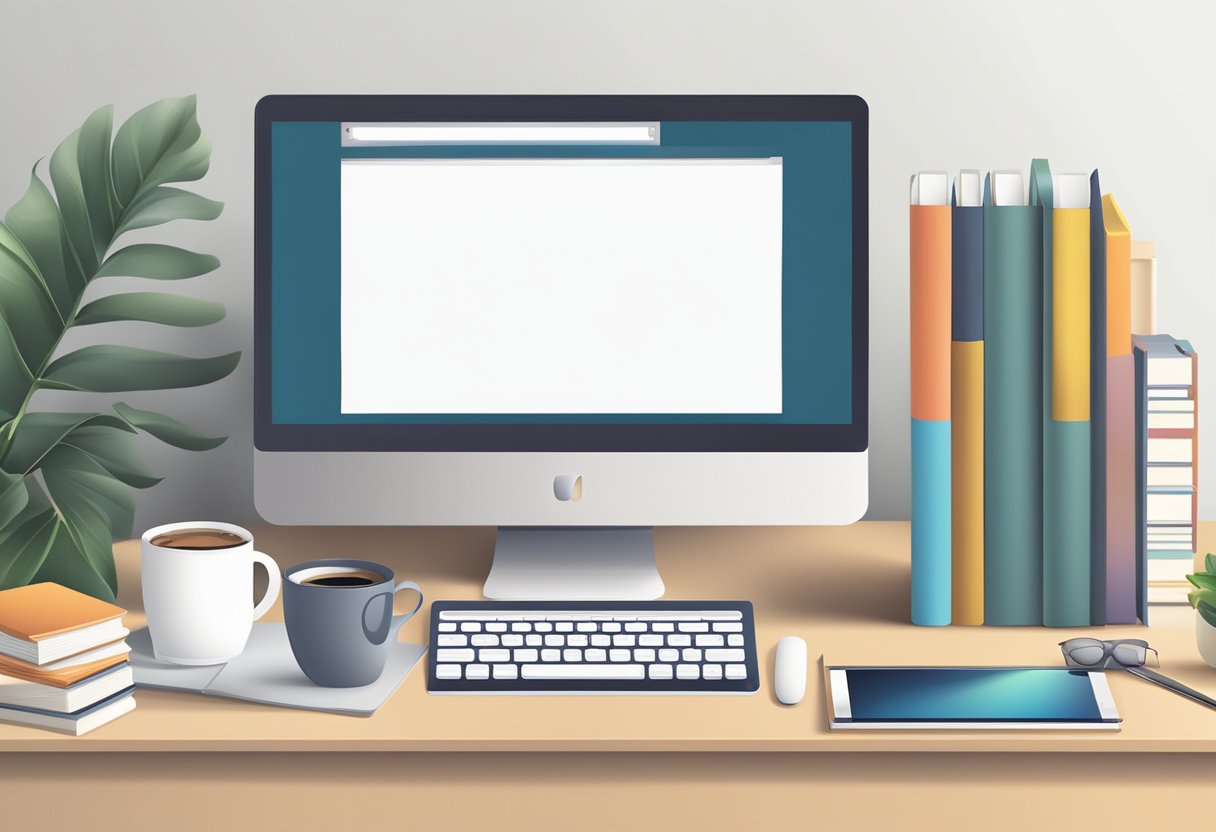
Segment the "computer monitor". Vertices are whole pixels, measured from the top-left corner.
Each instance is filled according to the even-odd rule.
[[[650,530],[656,525],[841,524],[859,520],[867,506],[868,119],[865,101],[851,96],[585,96],[268,96],[257,104],[255,143],[255,488],[257,509],[266,520],[281,524],[492,525],[500,528],[486,594],[490,598],[643,599],[662,595]],[[746,569],[751,552],[738,552],[738,568]]]

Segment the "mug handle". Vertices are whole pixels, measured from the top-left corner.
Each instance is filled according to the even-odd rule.
[[[256,621],[262,617],[276,601],[280,593],[282,577],[277,564],[272,558],[265,554],[257,551],[252,551],[253,562],[262,564],[268,574],[268,585],[265,595],[253,609],[252,620]]]
[[[395,586],[394,591],[394,600],[397,593],[405,589],[410,589],[415,591],[418,595],[417,603],[414,608],[407,613],[400,615],[392,616],[391,631],[392,639],[395,640],[402,626],[419,611],[423,602],[423,594],[421,588],[415,583],[411,581],[402,581]]]

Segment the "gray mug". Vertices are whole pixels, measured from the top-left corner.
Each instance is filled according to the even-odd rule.
[[[383,564],[351,559],[327,559],[303,563],[286,569],[282,586],[285,623],[292,651],[301,669],[316,684],[329,687],[352,687],[370,684],[379,678],[402,625],[418,612],[423,602],[422,590],[414,583],[407,581],[396,583],[393,571]],[[393,616],[394,595],[404,589],[411,589],[418,593],[417,603],[407,614]]]

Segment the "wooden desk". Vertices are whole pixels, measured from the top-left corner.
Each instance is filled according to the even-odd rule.
[[[289,793],[295,784],[332,780],[369,797],[393,786],[424,796],[459,795],[459,782],[507,778],[489,789],[512,805],[521,792],[551,792],[550,781],[560,782],[572,803],[612,793],[612,783],[664,801],[669,793],[700,793],[699,785],[729,784],[790,809],[815,799],[822,819],[826,797],[846,798],[838,818],[854,826],[860,810],[873,820],[904,817],[888,802],[873,803],[863,796],[876,785],[939,801],[942,787],[967,782],[980,793],[1068,781],[1099,803],[1111,802],[1104,777],[1126,777],[1132,803],[1156,807],[1148,816],[1161,821],[1160,805],[1133,790],[1148,777],[1167,790],[1211,785],[1215,772],[1216,714],[1126,674],[1109,674],[1124,726],[1119,734],[1041,733],[832,733],[827,730],[822,681],[813,667],[805,700],[791,709],[777,704],[770,687],[776,639],[791,632],[807,638],[813,663],[821,653],[828,663],[1060,664],[1057,642],[1083,632],[1106,638],[1144,636],[1161,652],[1162,671],[1206,692],[1216,692],[1216,672],[1199,661],[1191,611],[1154,607],[1155,626],[1056,630],[1041,628],[915,628],[909,620],[908,525],[901,522],[869,522],[846,528],[660,529],[656,534],[659,563],[671,598],[740,597],[754,601],[761,660],[760,694],[750,697],[431,697],[425,691],[425,670],[420,664],[374,718],[366,719],[274,708],[186,694],[139,690],[137,711],[80,739],[0,724],[0,797],[14,787],[26,794],[60,795],[66,780],[113,802],[116,782],[160,783],[164,796],[217,786],[260,803],[258,784]],[[285,565],[322,556],[357,556],[384,562],[422,585],[429,600],[477,597],[489,563],[493,532],[488,529],[265,528],[255,527],[257,546]],[[137,543],[116,544],[128,626],[142,626]],[[684,818],[672,803],[669,814],[647,815],[650,797],[620,808],[640,821]],[[701,808],[720,821],[732,816],[722,801],[697,798],[685,809]],[[405,641],[425,638],[426,607],[403,631]],[[564,828],[624,820],[591,812]],[[1170,752],[1147,767],[1140,755],[1093,752]],[[441,796],[428,815],[441,829],[446,816]],[[1204,524],[1199,539],[1213,549],[1216,524]],[[563,752],[567,754],[459,755],[468,752]],[[36,752],[152,752],[148,754],[24,754]],[[812,752],[799,755],[755,755],[736,752]],[[387,756],[351,754],[363,751],[407,752]],[[914,757],[866,752],[918,752]],[[307,817],[327,817],[324,805]],[[328,753],[280,756],[281,751]],[[282,620],[277,606],[266,620]],[[710,756],[674,752],[721,752]]]

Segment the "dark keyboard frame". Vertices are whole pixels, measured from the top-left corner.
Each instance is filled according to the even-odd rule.
[[[428,673],[428,689],[429,693],[543,694],[547,693],[696,694],[753,694],[759,689],[758,662],[752,603],[745,601],[436,601],[431,604],[429,628]],[[742,613],[746,674],[744,679],[696,680],[598,680],[590,679],[568,680],[466,680],[436,679],[436,638],[441,611],[476,611],[480,610],[508,612],[519,611],[537,611],[606,612],[632,610],[678,611],[685,610],[735,610]]]

